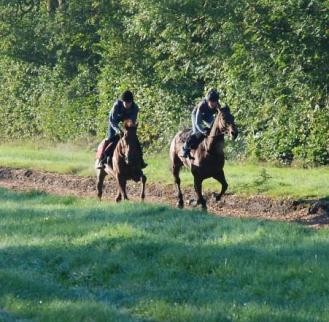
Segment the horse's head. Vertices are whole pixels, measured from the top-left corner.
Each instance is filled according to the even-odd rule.
[[[238,130],[234,122],[234,117],[231,113],[229,108],[226,104],[225,106],[219,109],[219,111],[218,115],[216,119],[217,120],[217,124],[216,125],[220,133],[227,134],[231,139],[235,139],[238,135]]]
[[[124,155],[125,161],[128,165],[134,165],[140,158],[138,147],[137,134],[137,128],[138,124],[133,122],[133,121],[129,119],[125,121],[124,122],[124,134],[121,140],[122,142],[122,154]]]

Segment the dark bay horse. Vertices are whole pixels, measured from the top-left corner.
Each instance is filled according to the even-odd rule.
[[[112,161],[105,165],[105,169],[96,169],[97,181],[97,193],[99,200],[102,197],[103,183],[106,176],[108,174],[112,175],[117,182],[118,192],[115,200],[118,202],[123,199],[128,200],[126,189],[126,184],[127,180],[133,180],[136,182],[141,181],[142,187],[140,196],[143,201],[145,197],[145,185],[147,179],[142,170],[142,163],[141,152],[138,147],[137,128],[137,124],[135,124],[130,120],[126,120],[124,123],[124,129],[125,129],[123,137],[118,142],[113,154]],[[96,159],[96,166],[98,163]]]
[[[178,199],[177,206],[183,209],[184,205],[183,196],[180,185],[181,181],[179,175],[180,170],[183,165],[190,169],[194,177],[194,188],[197,195],[197,204],[201,204],[202,208],[206,210],[206,201],[202,194],[202,181],[208,178],[213,178],[220,182],[222,186],[220,194],[216,196],[216,200],[219,200],[228,188],[223,169],[225,160],[224,159],[224,133],[235,139],[239,133],[234,122],[234,118],[230,112],[228,106],[224,107],[219,109],[211,129],[209,136],[206,137],[192,153],[194,160],[186,159],[180,156],[183,145],[189,130],[181,131],[173,138],[170,148],[170,156],[172,164],[172,171],[178,191]]]

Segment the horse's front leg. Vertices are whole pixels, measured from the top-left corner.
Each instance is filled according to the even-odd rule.
[[[126,192],[126,180],[123,176],[117,175],[117,177],[118,193],[116,200],[117,201],[121,201],[122,197],[123,199],[124,200],[128,200],[128,198]],[[120,193],[120,198],[119,196]]]
[[[219,195],[218,194],[214,194],[216,201],[219,201],[223,195],[226,191],[228,187],[228,186],[227,182],[225,178],[224,171],[222,170],[220,170],[213,178],[221,183],[222,189],[221,187],[221,191]]]
[[[196,175],[194,175],[194,185],[195,191],[197,195],[197,204],[201,204],[203,210],[207,210],[206,201],[203,196],[202,193],[202,179]]]
[[[140,197],[142,201],[144,200],[145,196],[145,187],[147,179],[147,178],[143,173],[141,177],[142,187]]]

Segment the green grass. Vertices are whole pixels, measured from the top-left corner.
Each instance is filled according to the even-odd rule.
[[[304,322],[329,320],[329,269],[329,231],[324,229],[314,230],[295,224],[254,220],[215,217],[196,211],[181,211],[160,205],[125,203],[118,205],[97,202],[91,199],[77,199],[73,197],[60,197],[38,192],[18,193],[0,188],[0,321],[179,321],[279,321],[293,321]]]
[[[270,164],[253,163],[247,162],[245,163],[227,162],[224,168],[229,186],[229,191],[240,194],[261,194],[274,197],[316,198],[329,197],[329,167],[307,169],[287,167],[276,167]],[[42,147],[40,145],[31,143],[25,146],[17,144],[4,144],[0,145],[0,166],[37,169],[54,172],[75,174],[80,175],[94,175],[94,165],[95,147],[89,149],[67,144]],[[147,155],[146,159],[149,165],[145,172],[148,177],[149,182],[158,182],[164,184],[174,183],[170,171],[170,163],[167,153],[163,153],[158,155]],[[183,186],[193,186],[193,177],[186,169],[181,176]],[[220,184],[211,179],[206,181],[204,186],[206,190],[219,190]]]
[[[66,174],[89,175],[93,175],[94,173],[95,152],[91,149],[71,144],[55,144],[52,146],[46,143],[43,147],[40,143],[30,143],[23,144],[14,142],[10,144],[0,144],[0,166],[18,168],[23,168],[36,169],[45,171],[62,173]]]

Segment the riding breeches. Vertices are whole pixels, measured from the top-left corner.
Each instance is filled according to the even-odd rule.
[[[189,137],[185,143],[184,147],[187,149],[196,149],[198,146],[203,140],[205,136],[200,132],[195,132]]]

